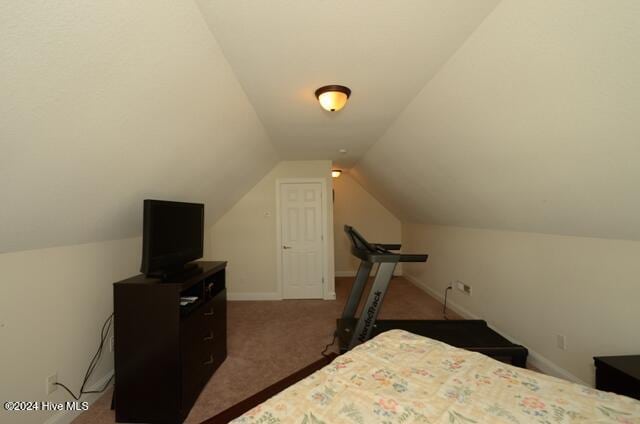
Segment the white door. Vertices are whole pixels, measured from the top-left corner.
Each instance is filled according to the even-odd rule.
[[[280,192],[281,248],[283,295],[283,299],[323,298],[323,272],[324,268],[323,249],[324,244],[322,226],[322,187],[320,183],[280,183]]]

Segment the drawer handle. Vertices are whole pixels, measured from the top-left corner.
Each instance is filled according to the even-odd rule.
[[[212,316],[213,314],[213,308],[211,308],[209,312],[205,312],[204,315],[205,316]]]
[[[209,365],[213,364],[213,357],[211,354],[209,360],[204,362],[204,365]]]
[[[209,335],[205,337],[204,336],[204,341],[206,341],[213,340],[214,336],[213,338],[213,332],[209,332]]]

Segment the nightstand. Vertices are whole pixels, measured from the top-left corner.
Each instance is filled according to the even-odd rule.
[[[612,392],[634,398],[640,400],[640,355],[630,355],[628,356],[618,356],[594,357],[594,362],[596,369],[596,388],[600,390]]]

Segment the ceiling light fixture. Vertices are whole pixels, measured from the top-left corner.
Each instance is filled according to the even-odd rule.
[[[332,170],[331,174],[333,178],[337,178],[341,176],[342,170]]]
[[[351,91],[348,87],[340,85],[328,85],[319,88],[314,92],[321,106],[326,110],[332,112],[337,111],[343,108],[351,94]]]

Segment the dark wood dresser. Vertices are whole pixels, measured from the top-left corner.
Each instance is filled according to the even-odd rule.
[[[640,355],[630,355],[628,356],[618,356],[596,357],[594,359],[596,370],[596,388],[600,390],[612,392],[634,398],[640,400]]]
[[[115,388],[116,422],[181,423],[185,419],[199,394],[213,373],[226,358],[227,350],[225,268],[227,262],[197,262],[197,268],[185,276],[166,281],[138,275],[114,284]],[[195,303],[180,306],[180,298],[185,296],[197,297]]]

